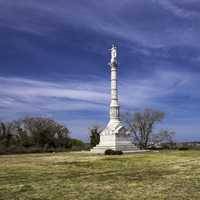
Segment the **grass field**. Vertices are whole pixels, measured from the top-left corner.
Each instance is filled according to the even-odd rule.
[[[200,151],[164,151],[166,152],[154,153],[133,154],[118,156],[105,156],[73,153],[39,154],[20,155],[0,156],[0,200],[71,200],[92,200],[117,200],[128,199],[126,200],[158,199],[169,200],[178,199],[182,200],[187,199],[200,199]]]

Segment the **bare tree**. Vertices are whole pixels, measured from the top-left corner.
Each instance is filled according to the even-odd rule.
[[[0,123],[0,138],[3,138],[6,134],[6,126],[4,122],[2,120]]]
[[[157,110],[149,109],[145,109],[145,110],[141,112],[129,113],[124,113],[126,114],[122,115],[122,119],[127,126],[129,131],[129,132],[133,134],[134,141],[137,143],[140,148],[146,148],[148,147],[148,143],[153,130],[156,124],[157,123],[162,121],[165,115],[165,113]]]
[[[176,133],[175,132],[175,131],[168,129],[166,130],[162,130],[160,131],[156,134],[152,134],[151,141],[153,145],[162,144],[160,143],[173,144],[174,142],[174,137]]]
[[[1,144],[7,147],[9,146],[11,141],[13,137],[13,134],[12,134],[14,127],[12,122],[0,122],[0,144]]]
[[[43,147],[44,146],[52,146],[56,147],[58,143],[59,145],[60,146],[64,146],[69,138],[69,131],[67,128],[60,124],[49,118],[35,117],[27,117],[22,120],[21,124],[23,124],[23,128],[32,136],[34,144],[37,146]]]

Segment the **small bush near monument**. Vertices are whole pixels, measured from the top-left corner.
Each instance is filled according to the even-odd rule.
[[[108,149],[106,150],[105,150],[104,154],[107,155],[113,155],[113,150],[112,149]]]
[[[186,151],[190,149],[187,147],[181,147],[177,149],[181,151]]]
[[[122,151],[116,150],[108,149],[103,153],[106,155],[121,155],[124,153]]]

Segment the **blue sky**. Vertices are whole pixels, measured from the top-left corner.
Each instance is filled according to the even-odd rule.
[[[70,128],[72,136],[86,140],[88,139],[88,127],[94,124],[105,126],[108,120],[109,90],[110,71],[108,66],[109,58],[108,50],[114,42],[119,47],[119,76],[120,100],[122,112],[140,110],[147,107],[158,109],[166,112],[166,118],[159,128],[171,128],[177,132],[176,140],[200,140],[200,89],[200,2],[196,0],[103,0],[77,0],[73,1],[67,0],[0,0],[0,120],[10,120],[26,116],[42,116],[51,117],[63,123]]]

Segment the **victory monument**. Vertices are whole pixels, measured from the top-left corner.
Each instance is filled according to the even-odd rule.
[[[117,49],[113,44],[111,51],[111,59],[109,65],[111,69],[111,93],[110,114],[110,118],[109,123],[108,123],[106,128],[100,133],[100,143],[92,149],[91,148],[91,152],[98,153],[103,153],[107,149],[120,150],[124,152],[139,151],[136,146],[132,143],[132,139],[130,135],[126,129],[123,125],[120,119],[120,107],[118,99],[118,95],[117,76],[117,64],[118,66],[117,57]]]

